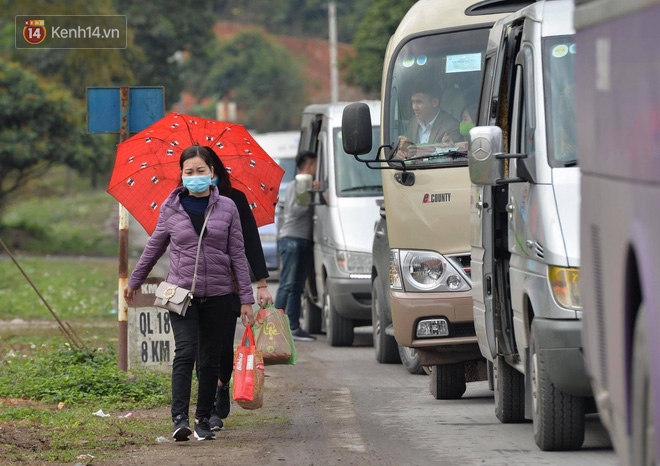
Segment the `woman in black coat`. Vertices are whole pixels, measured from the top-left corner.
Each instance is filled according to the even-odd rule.
[[[273,298],[268,290],[266,280],[269,276],[257,226],[245,194],[241,191],[232,187],[229,176],[222,162],[215,152],[209,147],[203,148],[211,152],[214,172],[217,178],[212,180],[218,187],[220,195],[228,197],[234,201],[239,213],[244,241],[246,257],[257,284],[257,293],[256,302],[260,307],[273,303]],[[229,415],[230,409],[229,384],[233,368],[233,343],[237,320],[233,320],[233,325],[227,327],[221,340],[223,345],[221,351],[220,366],[214,413],[210,417],[211,429],[216,431],[223,428],[223,419]],[[238,318],[240,314],[240,302],[238,295],[234,294],[233,309]]]

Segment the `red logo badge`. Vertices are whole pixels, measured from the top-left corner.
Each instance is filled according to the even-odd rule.
[[[44,20],[25,20],[23,32],[23,36],[26,41],[30,44],[35,45],[41,43],[45,39],[46,35],[45,23]]]

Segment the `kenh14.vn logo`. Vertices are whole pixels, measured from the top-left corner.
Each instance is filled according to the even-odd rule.
[[[25,20],[23,31],[23,36],[26,41],[31,44],[35,45],[41,43],[45,39],[46,35],[45,20]]]

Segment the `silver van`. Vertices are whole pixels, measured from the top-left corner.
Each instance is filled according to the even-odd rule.
[[[580,448],[584,440],[585,412],[592,404],[588,398],[592,394],[582,355],[581,326],[582,307],[579,288],[580,266],[579,232],[580,178],[576,140],[573,69],[576,57],[572,1],[560,0],[535,3],[497,22],[491,30],[484,66],[485,70],[477,126],[470,131],[468,161],[472,183],[471,220],[473,307],[476,332],[482,354],[493,364],[496,416],[503,422],[520,422],[532,418],[535,442],[543,450],[567,450]]]
[[[302,118],[299,150],[309,150],[318,153],[318,165],[316,178],[322,187],[314,192],[311,200],[314,204],[313,253],[314,266],[305,286],[302,307],[301,325],[310,333],[318,333],[325,329],[330,346],[351,346],[354,338],[354,327],[371,324],[371,277],[373,226],[379,217],[379,208],[375,201],[382,198],[382,184],[380,171],[371,170],[344,152],[341,127],[343,110],[347,104],[311,105],[305,108]],[[373,121],[380,122],[380,101],[367,101]],[[377,141],[380,136],[379,126],[373,126],[373,136]]]

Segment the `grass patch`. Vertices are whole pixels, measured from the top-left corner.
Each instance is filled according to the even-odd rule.
[[[0,223],[0,233],[10,248],[25,251],[64,255],[81,255],[108,256],[117,254],[117,243],[112,223],[112,213],[117,203],[110,195],[101,191],[90,191],[47,197],[23,198],[8,205]]]
[[[117,456],[123,447],[153,445],[158,434],[171,430],[170,420],[166,417],[155,419],[151,416],[124,418],[115,413],[110,417],[104,418],[92,415],[93,410],[92,406],[80,406],[59,410],[55,407],[4,407],[0,402],[0,423],[2,427],[0,434],[0,457],[17,462],[50,461],[59,463],[88,462],[76,458],[80,455],[87,454],[94,455],[96,460]]]
[[[167,406],[171,403],[170,386],[170,375],[148,370],[123,373],[116,368],[116,355],[112,349],[100,351],[74,351],[63,345],[54,347],[37,348],[30,357],[15,355],[0,361],[0,457],[5,463],[26,462],[89,463],[120,456],[124,450],[157,444],[156,437],[163,436],[170,440],[172,426]],[[291,425],[290,419],[275,407],[266,407],[257,411],[243,410],[234,405],[227,425],[230,432],[241,433],[235,440],[223,440],[222,447],[240,447],[245,445],[245,436],[271,426],[275,428]],[[191,414],[193,414],[198,385],[194,379],[191,394]],[[111,417],[97,417],[93,413],[101,409]],[[94,459],[80,459],[76,457],[86,454],[93,455]],[[63,409],[58,409],[57,403],[64,401]],[[122,417],[129,412],[133,413],[132,417]]]
[[[113,297],[117,287],[117,262],[112,260],[81,260],[53,259],[33,257],[18,257],[18,261],[59,317],[65,320],[74,319],[97,320],[106,319],[113,308]],[[9,260],[0,260],[0,321],[16,318],[26,319],[51,319],[50,313],[13,262]]]
[[[165,406],[171,402],[170,375],[156,371],[138,370],[125,373],[117,369],[117,356],[113,350],[72,350],[64,345],[56,347],[38,348],[30,358],[20,355],[6,356],[0,364],[0,456],[15,461],[29,461],[38,460],[68,462],[75,461],[77,455],[88,453],[98,457],[98,452],[108,452],[107,456],[126,446],[154,444],[156,436],[153,432],[167,432],[171,424],[167,417],[155,419],[149,416],[119,417],[130,411]],[[91,414],[100,408],[111,417],[99,417]],[[56,403],[64,402],[64,409],[58,409]]]
[[[52,318],[50,321],[33,322],[23,325],[8,325],[0,327],[0,362],[4,354],[10,351],[29,357],[35,355],[38,349],[65,344],[66,340]],[[84,322],[68,321],[77,334],[88,346],[105,348],[116,347],[118,335],[118,326],[116,317],[111,317],[104,321]]]
[[[56,348],[41,348],[33,357],[25,358],[19,356],[5,357],[0,367],[0,397],[28,399],[54,403],[64,402],[68,404],[91,403],[101,404],[106,409],[145,408],[164,405],[169,402],[170,392],[170,379],[169,375],[154,371],[138,370],[127,373],[117,369],[117,356],[113,349],[73,350],[64,345]]]

